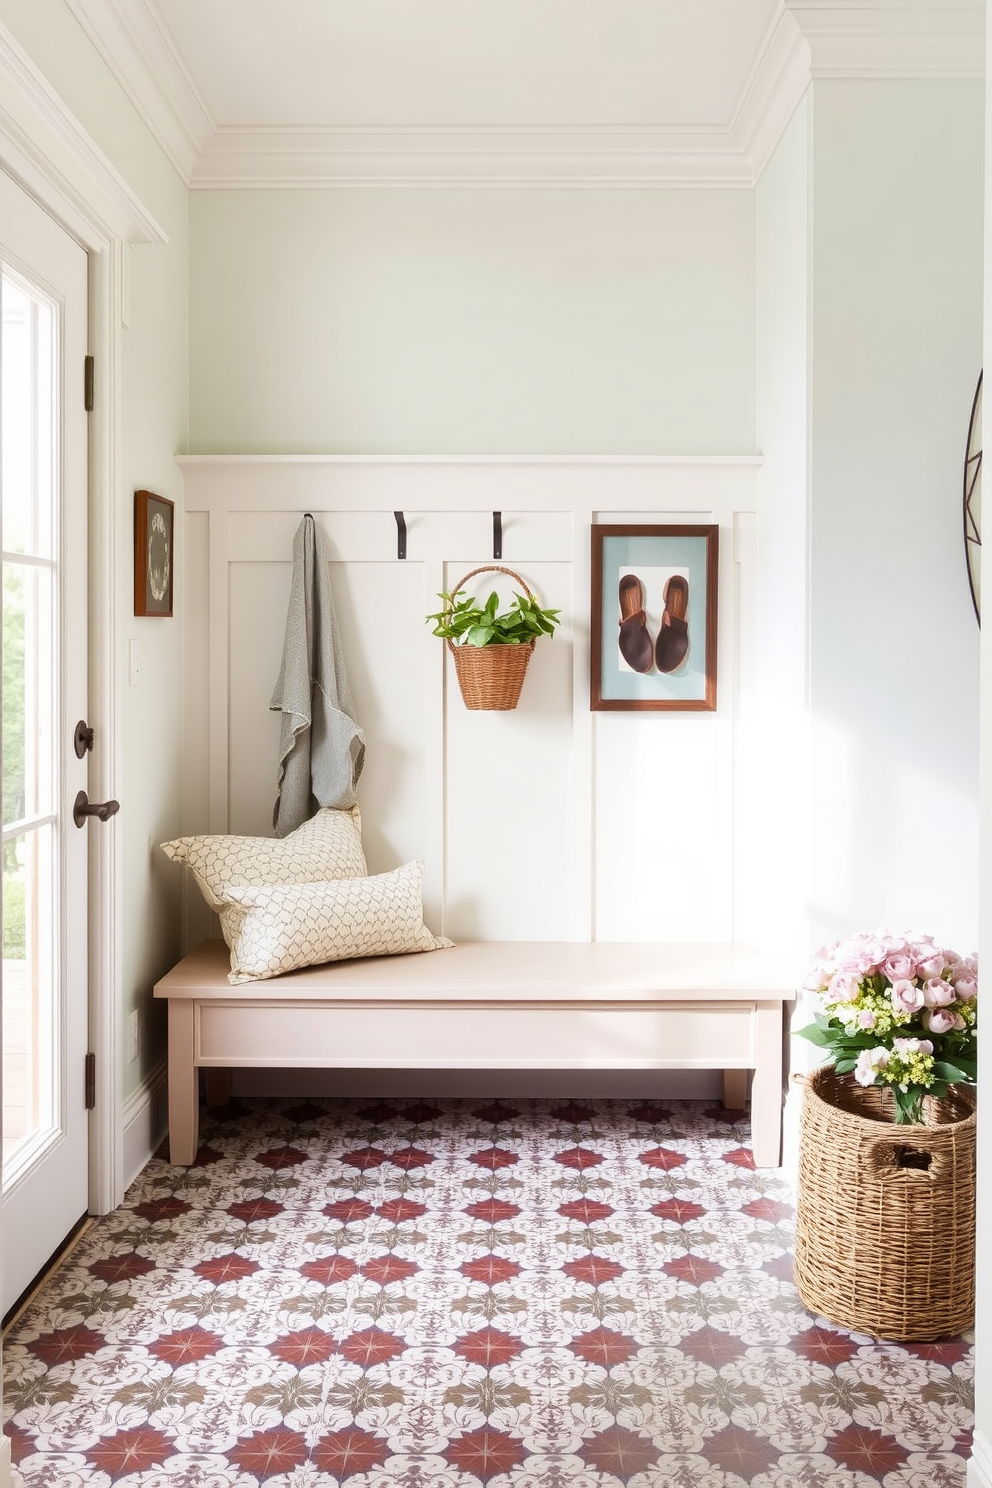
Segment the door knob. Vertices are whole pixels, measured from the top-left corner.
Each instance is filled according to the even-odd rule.
[[[76,726],[73,737],[74,748],[77,758],[82,759],[87,751],[92,750],[94,745],[94,729],[88,726],[84,720],[80,720]]]
[[[79,828],[83,826],[86,818],[92,816],[97,818],[102,822],[106,822],[120,810],[120,803],[114,799],[101,803],[90,803],[87,794],[84,790],[80,790],[75,799],[72,812],[75,825]]]

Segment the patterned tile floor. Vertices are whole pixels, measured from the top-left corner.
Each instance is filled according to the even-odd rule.
[[[965,1341],[913,1347],[874,1343],[806,1315],[790,1280],[791,1205],[779,1175],[754,1172],[744,1118],[697,1103],[381,1101],[244,1102],[208,1118],[196,1166],[186,1171],[153,1160],[118,1211],[98,1222],[12,1330],[5,1344],[7,1429],[24,1484],[38,1488],[454,1488],[871,1488],[963,1488],[971,1418],[971,1348]]]

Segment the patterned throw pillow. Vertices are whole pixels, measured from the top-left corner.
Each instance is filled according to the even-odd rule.
[[[190,868],[209,907],[221,910],[220,891],[227,886],[311,882],[353,878],[365,875],[367,868],[362,846],[360,809],[356,806],[349,811],[325,808],[283,839],[224,835],[182,837],[160,845],[169,858]]]
[[[433,935],[423,923],[421,891],[423,862],[414,862],[380,875],[319,882],[224,887],[220,892],[222,925],[231,953],[231,985],[271,977],[302,967],[355,958],[435,950],[452,946],[453,941]]]

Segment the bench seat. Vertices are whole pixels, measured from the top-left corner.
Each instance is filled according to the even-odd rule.
[[[549,942],[467,942],[445,951],[338,962],[234,987],[228,983],[229,953],[222,940],[204,941],[155,985],[154,995],[169,1002],[169,1117],[171,1162],[190,1164],[198,1146],[198,1067],[207,1068],[210,1099],[223,1101],[229,1070],[240,1067],[484,1069],[722,1069],[725,1106],[743,1108],[750,1070],[753,1157],[758,1168],[778,1166],[781,1140],[783,1004],[793,998],[793,988],[774,976],[754,948],[736,944],[656,944]]]

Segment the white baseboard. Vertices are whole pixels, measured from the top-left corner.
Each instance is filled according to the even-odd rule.
[[[981,1431],[975,1430],[971,1456],[967,1465],[967,1488],[992,1488],[992,1445]]]
[[[168,1122],[167,1075],[167,1060],[163,1058],[146,1081],[126,1102],[123,1111],[123,1176],[125,1191],[148,1162],[166,1135]]]
[[[9,1438],[3,1435],[0,1439],[0,1488],[14,1488],[15,1481],[20,1484],[21,1480],[19,1476],[15,1480],[12,1467]]]
[[[542,1097],[561,1097],[710,1100],[717,1102],[722,1098],[722,1074],[718,1071],[572,1070],[384,1070],[263,1068],[232,1070],[233,1095],[281,1097],[327,1096]]]

